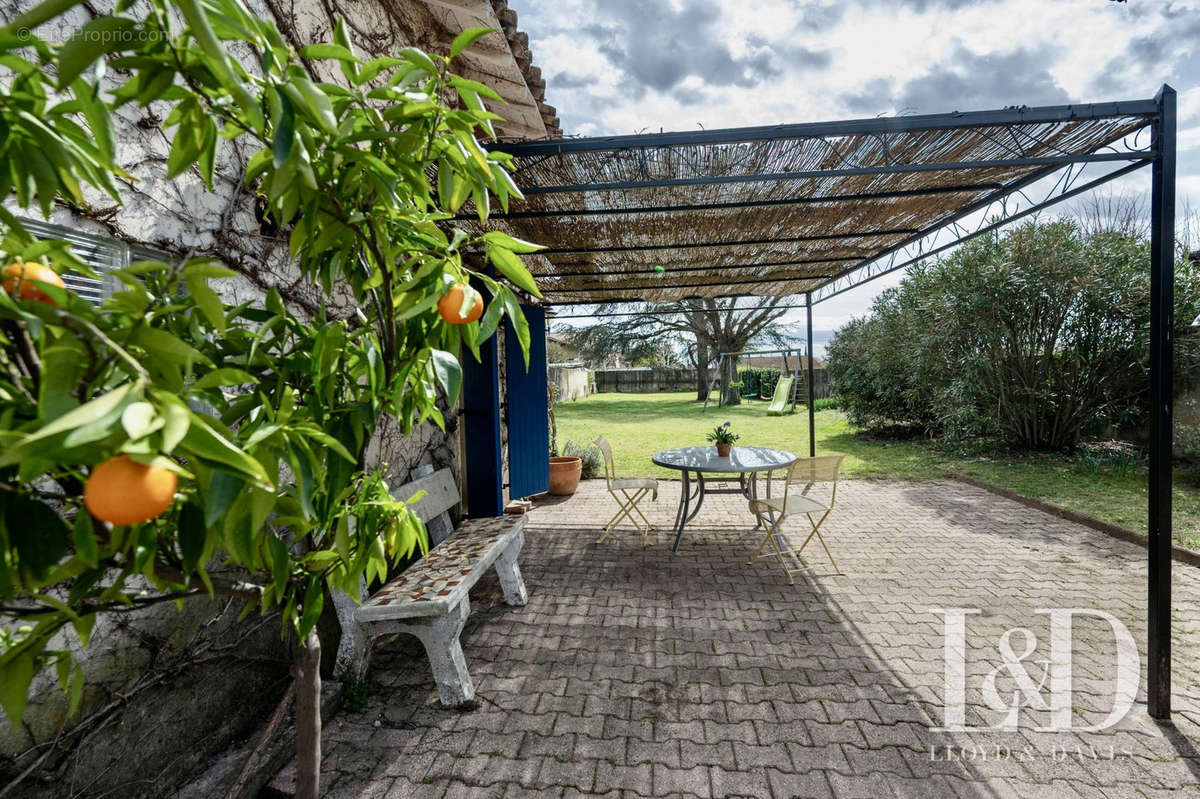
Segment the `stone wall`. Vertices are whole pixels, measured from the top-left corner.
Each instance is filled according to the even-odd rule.
[[[232,740],[248,735],[279,698],[289,682],[289,644],[281,637],[278,617],[253,617],[237,622],[242,602],[193,598],[178,612],[172,604],[127,615],[108,614],[99,618],[84,662],[86,685],[81,716],[65,725],[67,706],[51,671],[38,676],[22,728],[0,723],[0,751],[21,757],[0,762],[0,786],[9,782],[19,772],[32,766],[31,774],[18,785],[15,796],[43,799],[80,796],[167,797]],[[72,636],[63,641],[78,648]]]
[[[87,683],[80,715],[68,722],[62,695],[49,673],[38,678],[23,727],[15,729],[0,716],[0,787],[23,775],[14,795],[159,797],[170,795],[235,738],[247,735],[277,702],[287,686],[290,648],[275,617],[235,622],[241,605],[200,599],[186,602],[181,612],[169,603],[101,619],[88,649],[81,654]],[[51,221],[81,231],[156,249],[176,257],[205,254],[217,257],[238,272],[238,277],[213,284],[229,303],[257,301],[274,285],[297,313],[312,314],[325,303],[319,293],[302,282],[288,260],[286,235],[266,236],[259,231],[242,175],[249,153],[225,141],[218,152],[212,193],[193,171],[170,181],[163,178],[169,142],[158,127],[167,110],[161,103],[143,109],[129,103],[115,114],[119,162],[133,175],[122,207],[97,194],[81,209],[56,208]],[[552,110],[529,92],[526,74],[534,70],[512,14],[502,2],[423,3],[416,0],[362,0],[341,4],[319,0],[246,0],[254,12],[273,19],[294,45],[329,39],[334,15],[345,15],[356,46],[371,55],[391,54],[407,43],[444,51],[457,31],[476,24],[505,30],[484,40],[457,65],[465,75],[493,86],[510,103],[497,109],[514,121],[497,126],[503,135],[544,137],[548,121],[558,125]],[[403,483],[417,464],[456,468],[458,458],[457,413],[448,410],[446,433],[427,423],[405,438],[395,425],[384,425],[369,448],[370,463],[387,462],[391,483]],[[38,30],[48,40],[60,39],[95,13],[110,12],[114,2],[97,0]],[[38,0],[0,0],[0,17],[9,19]],[[50,648],[78,646],[72,633],[65,633]],[[329,312],[351,311],[346,298],[335,299]],[[336,66],[322,63],[326,80],[340,80]],[[509,42],[519,43],[524,63],[515,61]]]

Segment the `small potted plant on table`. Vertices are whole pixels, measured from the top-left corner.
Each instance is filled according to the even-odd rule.
[[[719,457],[729,457],[733,443],[741,437],[730,430],[730,422],[727,421],[710,432],[706,436],[707,440],[716,445],[717,453]]]

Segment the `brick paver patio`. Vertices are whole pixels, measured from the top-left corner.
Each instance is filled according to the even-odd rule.
[[[1037,683],[1043,670],[1050,624],[1037,608],[1098,608],[1127,624],[1144,655],[1145,550],[965,485],[948,481],[842,483],[838,508],[824,529],[844,573],[834,575],[819,549],[805,553],[812,569],[791,587],[773,563],[746,564],[756,542],[743,499],[711,495],[676,556],[664,531],[648,549],[630,528],[595,546],[598,528],[615,509],[601,482],[591,481],[569,500],[544,502],[532,513],[521,563],[531,598],[526,608],[505,607],[493,576],[478,585],[463,643],[481,701],[477,711],[442,711],[423,656],[415,640],[402,638],[378,647],[370,675],[377,688],[362,713],[343,713],[327,725],[324,768],[329,797],[635,796],[880,797],[1200,796],[1200,693],[1196,673],[1200,642],[1200,569],[1175,565],[1175,727],[1152,725],[1139,703],[1122,723],[1101,733],[1033,732],[1049,714],[1025,712],[1019,731],[935,732],[943,722],[944,624],[930,607],[978,608],[967,621],[967,724],[995,723],[1001,714],[988,708],[978,690],[985,676],[1003,663],[996,647],[1006,629],[1027,626],[1038,638],[1038,649],[1019,664]],[[1107,622],[1077,618],[1074,655],[1076,725],[1098,722],[1112,705],[1115,643]],[[678,498],[678,484],[665,483],[650,518],[667,526]],[[1008,706],[1018,685],[1002,668],[997,693]],[[1024,639],[1018,634],[1008,643],[1020,656]]]

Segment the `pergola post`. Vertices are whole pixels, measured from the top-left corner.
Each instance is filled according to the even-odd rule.
[[[1176,91],[1164,84],[1155,98],[1159,111],[1151,126],[1155,153],[1152,166],[1151,210],[1150,387],[1151,422],[1150,433],[1148,502],[1148,557],[1147,690],[1149,715],[1157,719],[1169,719],[1171,712],[1171,577],[1172,547],[1173,353],[1174,250],[1176,149]]]
[[[809,431],[810,457],[815,457],[815,420],[814,397],[813,333],[812,300],[811,292],[806,292],[807,334],[807,380]]]

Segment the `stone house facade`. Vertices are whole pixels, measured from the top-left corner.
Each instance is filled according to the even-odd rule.
[[[0,786],[21,778],[13,793],[19,796],[169,796],[235,739],[246,736],[277,702],[288,684],[291,655],[276,618],[236,620],[240,605],[216,600],[191,600],[180,611],[168,604],[99,621],[83,660],[87,682],[81,715],[68,721],[64,699],[50,675],[39,678],[21,729],[0,720]],[[248,155],[226,141],[218,153],[213,192],[194,173],[169,181],[164,178],[169,141],[159,128],[163,109],[128,105],[116,117],[119,163],[137,178],[125,188],[126,203],[118,208],[99,196],[87,209],[56,208],[49,225],[36,224],[33,232],[70,240],[98,266],[118,265],[146,257],[217,256],[240,275],[214,285],[231,304],[258,299],[273,285],[298,312],[315,312],[322,298],[299,280],[287,259],[286,236],[264,236],[254,215],[253,200],[241,178]],[[508,119],[495,127],[502,138],[541,138],[560,134],[558,118],[543,96],[545,86],[513,11],[501,0],[245,0],[254,12],[272,19],[295,46],[330,39],[335,18],[344,17],[356,47],[372,55],[390,54],[408,44],[444,53],[457,32],[472,26],[496,27],[498,33],[484,37],[455,64],[458,72],[493,87],[508,103],[495,109]],[[406,438],[395,429],[382,431],[371,450],[372,457],[388,463],[393,481],[406,482],[409,470],[423,464],[457,469],[461,460],[456,413],[447,413],[447,433],[426,424]],[[38,32],[51,41],[115,5],[111,0],[82,3],[61,22],[49,23]],[[36,4],[38,0],[1,0],[0,13],[6,19]],[[103,295],[104,285],[80,285],[78,289]],[[341,77],[333,67],[324,78],[334,82]]]

